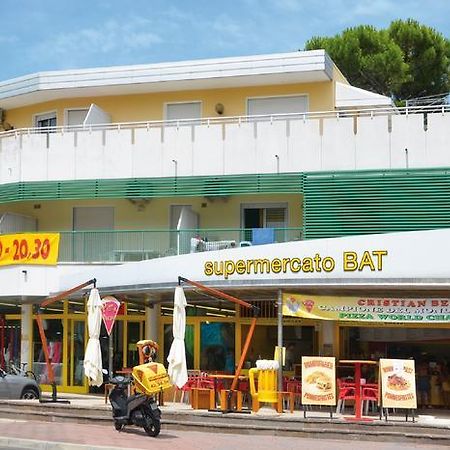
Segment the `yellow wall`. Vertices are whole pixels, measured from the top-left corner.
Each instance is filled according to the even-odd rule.
[[[7,212],[19,213],[37,218],[39,231],[67,231],[72,230],[73,207],[88,206],[113,206],[115,210],[115,229],[120,230],[166,229],[169,225],[169,217],[170,205],[192,205],[192,209],[200,215],[200,228],[240,228],[241,203],[288,203],[289,227],[300,227],[302,221],[301,196],[293,194],[287,195],[253,195],[231,196],[225,201],[219,199],[212,201],[207,200],[203,197],[164,198],[152,199],[143,211],[138,211],[136,206],[123,199],[88,200],[78,201],[61,201],[27,202],[4,204],[0,208],[0,214]]]
[[[57,125],[64,125],[64,109],[69,108],[87,108],[94,103],[110,114],[113,122],[124,122],[162,120],[164,116],[164,103],[171,102],[196,101],[202,101],[202,117],[217,117],[214,107],[218,103],[222,103],[225,108],[223,116],[237,116],[246,114],[246,99],[250,97],[307,94],[309,98],[309,111],[326,111],[334,109],[334,81],[316,83],[247,87],[227,89],[169,92],[145,94],[67,99],[52,101],[14,109],[6,110],[6,120],[16,128],[33,127],[33,115],[50,112],[57,111]]]

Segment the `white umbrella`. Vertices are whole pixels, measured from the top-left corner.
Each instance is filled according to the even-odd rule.
[[[185,308],[187,304],[183,289],[182,287],[178,286],[175,290],[174,300],[173,321],[173,340],[167,360],[169,364],[168,373],[172,383],[181,388],[185,385],[188,380],[184,336],[185,338],[186,315]]]
[[[103,383],[102,362],[101,348],[99,339],[102,319],[102,304],[98,290],[94,288],[91,291],[87,305],[88,309],[88,323],[89,339],[85,354],[84,365],[84,371],[86,376],[89,380],[89,384],[95,386],[99,386]]]

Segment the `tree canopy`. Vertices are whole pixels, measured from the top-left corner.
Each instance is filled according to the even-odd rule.
[[[377,29],[373,26],[363,25],[346,29],[341,33],[332,37],[313,37],[307,41],[305,46],[305,50],[325,49],[351,84],[355,86],[389,96],[397,100],[404,100],[422,96],[426,96],[444,93],[450,91],[450,41],[437,31],[412,19],[393,21],[387,29]]]

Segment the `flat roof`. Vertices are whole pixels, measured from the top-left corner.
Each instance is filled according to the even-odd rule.
[[[332,79],[334,63],[324,50],[314,50],[262,55],[197,60],[139,65],[132,65],[97,68],[40,72],[0,82],[0,108],[9,109],[56,99],[93,96],[122,95],[155,92],[224,88],[278,84],[287,84],[328,81]]]

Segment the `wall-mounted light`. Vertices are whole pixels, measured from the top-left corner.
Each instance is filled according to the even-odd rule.
[[[222,115],[224,112],[224,105],[221,103],[217,103],[215,106],[215,111],[218,115]]]
[[[274,155],[276,159],[276,165],[277,169],[276,172],[278,175],[280,170],[279,161],[279,155],[277,154]]]
[[[151,199],[149,198],[128,198],[127,200],[131,203],[136,206],[138,211],[143,211],[148,204],[150,203]]]
[[[174,162],[175,178],[177,178],[177,177],[178,161],[174,159],[172,159],[173,164]]]

